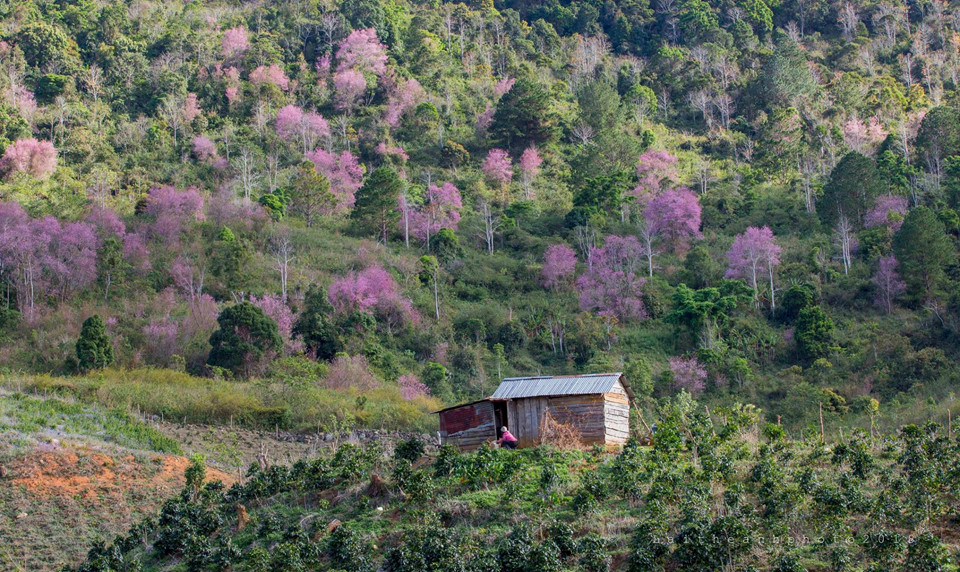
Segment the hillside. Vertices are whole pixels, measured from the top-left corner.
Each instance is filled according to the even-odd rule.
[[[22,479],[60,465],[66,480],[93,478],[95,493],[123,497],[104,530],[112,534],[168,500],[178,487],[182,458],[165,470],[152,455],[206,453],[213,469],[283,493],[275,500],[244,488],[202,487],[196,477],[168,511],[191,511],[208,526],[194,540],[132,555],[148,567],[188,567],[216,553],[262,570],[291,526],[290,552],[303,549],[309,566],[348,566],[318,543],[297,545],[335,518],[356,523],[334,537],[344,550],[368,550],[380,564],[403,535],[450,540],[442,546],[479,567],[518,521],[542,544],[551,510],[585,540],[563,548],[607,553],[619,569],[638,559],[630,539],[640,533],[673,538],[649,568],[758,568],[822,567],[864,566],[933,569],[956,549],[951,460],[960,371],[960,17],[945,0],[471,0],[184,1],[16,0],[0,4],[0,393],[0,424],[18,439],[3,453]],[[403,484],[436,473],[440,459],[396,475],[392,458],[348,448],[331,460],[323,449],[357,430],[435,436],[436,410],[489,395],[505,376],[623,372],[635,398],[631,413],[661,426],[679,401],[695,400],[698,417],[677,451],[569,453],[546,450],[468,455],[419,498]],[[57,553],[93,540],[98,504],[83,504],[88,488],[65,488],[64,513],[82,532],[79,544],[36,531],[60,526],[59,496],[41,497],[25,484],[6,491],[0,532],[25,535],[0,561],[12,567],[55,566]],[[268,434],[312,441],[305,449],[275,439],[271,473],[244,475]],[[593,523],[577,509],[608,509],[568,499],[596,485],[610,488],[612,513]],[[773,539],[815,537],[810,520],[835,527],[820,546],[776,547]],[[374,473],[382,477],[383,514],[359,512]],[[237,532],[229,508],[240,497],[259,525]],[[720,466],[706,465],[701,429],[723,441]],[[749,404],[752,430],[723,433],[741,404]],[[775,494],[753,467],[773,464],[781,470]],[[67,446],[49,428],[72,423],[81,443]],[[157,494],[123,492],[160,477]],[[482,477],[486,456],[511,468]],[[642,484],[616,484],[618,462]],[[875,462],[868,474],[849,464],[867,453]],[[688,550],[682,539],[693,536],[717,543]],[[654,502],[671,486],[686,493],[669,502]],[[946,441],[924,432],[931,422],[946,428]],[[308,497],[316,492],[351,500],[343,505]],[[565,566],[602,569],[564,553]],[[110,451],[89,449],[87,437],[110,444]]]
[[[184,485],[184,472],[189,464],[179,443],[165,434],[119,410],[101,410],[54,398],[47,399],[0,391],[0,539],[0,570],[51,570],[81,561],[91,544],[125,531],[142,519],[155,513],[166,499],[174,496]],[[210,467],[209,477],[232,485],[237,476]]]
[[[120,570],[221,570],[458,571],[755,570],[957,570],[953,560],[958,547],[957,444],[940,426],[905,426],[897,435],[875,438],[862,432],[825,446],[819,439],[785,440],[778,425],[757,426],[757,412],[749,406],[720,411],[711,419],[688,396],[667,403],[653,448],[628,444],[621,452],[559,450],[551,446],[514,451],[485,448],[465,456],[448,447],[424,457],[422,442],[403,441],[392,451],[343,445],[335,453],[288,466],[253,467],[244,482],[230,487],[189,485],[154,517],[118,537],[110,549],[96,548],[79,571]]]

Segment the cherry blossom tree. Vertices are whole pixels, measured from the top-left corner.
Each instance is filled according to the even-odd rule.
[[[456,230],[461,216],[462,201],[459,189],[449,181],[440,186],[432,185],[428,187],[424,203],[419,209],[410,213],[409,220],[412,232],[416,237],[423,241],[428,249],[430,248],[430,237],[434,235],[442,228]]]
[[[495,148],[490,150],[481,166],[482,171],[489,179],[502,186],[508,184],[513,176],[512,162],[506,150]]]
[[[13,82],[4,93],[4,98],[7,103],[17,110],[20,115],[28,125],[33,126],[37,111],[37,104],[33,93],[23,86]]]
[[[325,386],[330,389],[340,390],[353,389],[363,392],[370,391],[379,387],[380,383],[378,379],[371,369],[367,360],[364,356],[360,355],[351,356],[347,355],[339,355],[332,360],[324,380]]]
[[[192,145],[193,154],[200,162],[211,164],[215,163],[219,158],[216,145],[210,138],[202,135],[198,135],[193,138]]]
[[[356,70],[348,69],[343,71],[339,71],[333,76],[333,80],[335,95],[334,99],[336,108],[342,110],[349,114],[359,99],[363,96],[367,89],[367,83],[363,74]]]
[[[653,258],[663,242],[676,252],[686,250],[690,240],[703,237],[699,229],[701,222],[701,209],[696,194],[684,187],[662,191],[650,199],[643,210],[643,223],[639,234],[642,241],[643,252],[647,262],[648,276],[653,277]]]
[[[872,281],[876,288],[875,305],[885,309],[888,314],[892,312],[893,301],[906,291],[906,284],[900,277],[898,270],[899,263],[894,255],[880,257],[878,261],[878,267],[872,278]]]
[[[677,174],[676,167],[678,159],[667,151],[650,151],[643,153],[639,158],[637,168],[639,183],[633,193],[642,209],[650,199],[675,181]]]
[[[306,158],[314,164],[317,172],[327,178],[330,183],[330,190],[336,198],[336,204],[331,214],[343,214],[349,211],[354,205],[356,191],[360,188],[363,175],[363,171],[354,155],[347,151],[337,154],[320,149],[316,149],[312,152],[306,154]]]
[[[420,381],[419,377],[411,373],[402,375],[398,379],[398,384],[400,388],[402,398],[408,402],[417,398],[427,396],[430,392],[428,387]]]
[[[554,244],[547,248],[544,255],[544,262],[541,273],[544,285],[548,288],[552,289],[556,289],[568,284],[576,269],[577,258],[574,250],[565,244]]]
[[[261,297],[251,296],[250,302],[261,309],[268,316],[274,320],[277,324],[280,336],[283,341],[285,352],[289,355],[302,351],[304,347],[302,340],[293,338],[293,328],[296,321],[296,317],[281,295],[266,294]]]
[[[368,73],[381,77],[387,72],[387,60],[386,47],[379,40],[374,28],[368,28],[353,31],[339,44],[336,56],[338,61],[337,71],[342,72],[348,70],[353,70],[363,73]]]
[[[476,118],[475,129],[478,134],[486,134],[487,131],[492,123],[496,109],[488,104],[484,111],[477,114]]]
[[[188,124],[192,123],[195,119],[201,115],[202,111],[199,105],[197,95],[194,93],[189,93],[184,100],[182,112],[182,116],[185,123]]]
[[[409,160],[409,156],[400,145],[388,145],[384,142],[380,142],[375,150],[378,154],[384,157],[393,157],[401,163],[404,163]]]
[[[328,122],[320,115],[311,111],[305,112],[295,105],[286,105],[277,112],[275,124],[277,133],[281,138],[299,141],[302,153],[306,154],[309,150],[314,148],[318,140],[325,139],[329,140],[331,133]]]
[[[7,146],[0,161],[0,168],[9,176],[18,172],[24,172],[37,179],[46,179],[54,172],[57,162],[57,151],[51,142],[32,138],[18,140]]]
[[[867,212],[864,218],[864,226],[868,228],[884,225],[888,226],[894,233],[898,231],[902,225],[903,221],[908,209],[908,201],[906,197],[898,196],[890,194],[885,194],[876,198],[873,205]]]
[[[146,212],[154,218],[151,228],[151,234],[169,246],[177,244],[184,226],[187,222],[203,220],[205,217],[203,209],[204,203],[203,198],[195,187],[191,187],[179,192],[174,186],[166,185],[152,188],[147,198]]]
[[[668,360],[670,370],[673,378],[674,386],[678,389],[684,390],[690,393],[695,397],[699,396],[705,388],[705,381],[707,377],[707,373],[705,368],[695,357],[683,357],[675,356]]]
[[[85,220],[99,230],[100,236],[114,236],[118,238],[123,238],[126,233],[126,226],[114,210],[104,207],[98,205],[94,205]]]
[[[359,272],[352,272],[334,281],[328,290],[329,299],[337,314],[347,314],[354,312],[371,313],[391,326],[395,326],[419,321],[419,317],[413,308],[410,300],[402,295],[399,287],[391,274],[380,266],[371,266]]]
[[[289,90],[289,79],[286,74],[280,66],[276,64],[268,66],[259,66],[251,72],[249,78],[251,83],[258,86],[267,85],[272,85],[284,91]]]
[[[417,104],[424,100],[426,95],[424,90],[418,81],[414,79],[409,79],[398,87],[388,100],[384,116],[384,120],[389,126],[394,128],[398,126],[403,115],[408,111],[415,108]]]
[[[591,247],[588,259],[588,270],[576,280],[581,309],[585,311],[595,311],[602,316],[612,316],[622,320],[641,320],[648,317],[642,299],[642,287],[647,281],[639,276],[639,272],[643,250],[636,237],[631,236],[623,237],[611,235],[605,239],[603,248]]]
[[[528,198],[532,198],[532,193],[531,189],[533,181],[539,173],[543,161],[536,147],[532,146],[523,151],[519,161],[519,165],[521,172],[521,182],[527,194]]]
[[[758,289],[758,278],[761,273],[766,273],[769,279],[771,310],[775,310],[774,280],[774,270],[780,263],[779,256],[782,250],[780,246],[776,244],[774,236],[770,228],[765,226],[761,228],[753,227],[747,228],[745,232],[737,235],[727,254],[729,265],[724,277],[735,279],[747,279],[754,292],[754,300],[759,308]]]
[[[225,31],[221,43],[221,52],[224,58],[230,59],[242,56],[250,47],[247,31],[244,26],[238,26]]]
[[[888,133],[883,127],[878,117],[874,116],[870,118],[868,123],[866,123],[858,117],[855,116],[843,124],[843,138],[848,147],[858,152],[865,154],[869,153],[887,137]]]

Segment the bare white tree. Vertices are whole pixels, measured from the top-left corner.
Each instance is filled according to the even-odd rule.
[[[287,301],[288,278],[290,265],[295,258],[294,251],[294,246],[289,234],[289,230],[284,228],[277,231],[270,239],[270,248],[273,255],[277,270],[280,276],[282,300]]]

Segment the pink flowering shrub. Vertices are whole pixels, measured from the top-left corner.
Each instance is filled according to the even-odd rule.
[[[544,262],[542,270],[542,277],[544,285],[548,288],[555,289],[568,284],[576,269],[577,258],[573,249],[564,244],[556,244],[548,247],[545,252],[544,257]]]
[[[398,285],[391,274],[381,267],[373,266],[359,272],[352,272],[334,281],[329,288],[328,297],[336,312],[340,314],[355,312],[372,313],[379,319],[386,321],[390,327],[417,322],[419,318],[409,299],[403,296]]]
[[[8,176],[18,172],[24,172],[37,179],[46,179],[54,172],[57,162],[57,151],[51,142],[31,138],[18,140],[7,146],[0,161],[0,170],[4,171]]]
[[[422,397],[429,395],[429,388],[424,384],[420,380],[414,373],[401,375],[398,379],[398,384],[400,388],[402,399],[409,401]]]
[[[682,357],[671,357],[669,360],[669,368],[672,374],[675,388],[685,390],[695,397],[699,396],[705,388],[705,381],[707,377],[707,373],[705,367],[699,363],[697,359],[692,357],[688,358]]]
[[[345,390],[352,389],[362,392],[370,391],[379,387],[381,383],[371,369],[365,357],[361,355],[350,356],[346,355],[339,355],[331,362],[324,380],[324,384],[327,388],[337,390]]]
[[[208,137],[202,135],[198,135],[193,138],[192,145],[193,154],[197,159],[198,161],[209,164],[215,162],[219,157],[217,151],[216,144]]]
[[[898,196],[890,194],[885,194],[876,198],[873,205],[866,213],[864,219],[864,226],[870,228],[884,225],[889,227],[894,233],[898,231],[902,225],[908,209],[908,202],[906,197]]]
[[[296,320],[296,316],[280,295],[272,294],[266,294],[259,298],[251,295],[250,302],[264,311],[265,314],[271,318],[277,323],[279,332],[284,344],[284,349],[287,354],[293,354],[304,349],[303,340],[293,339],[293,328]]]

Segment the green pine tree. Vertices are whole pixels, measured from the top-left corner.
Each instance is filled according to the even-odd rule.
[[[107,335],[104,322],[99,315],[93,315],[85,320],[82,326],[80,335],[75,347],[78,366],[81,371],[87,371],[104,368],[112,364],[114,360],[114,351],[111,341]]]

